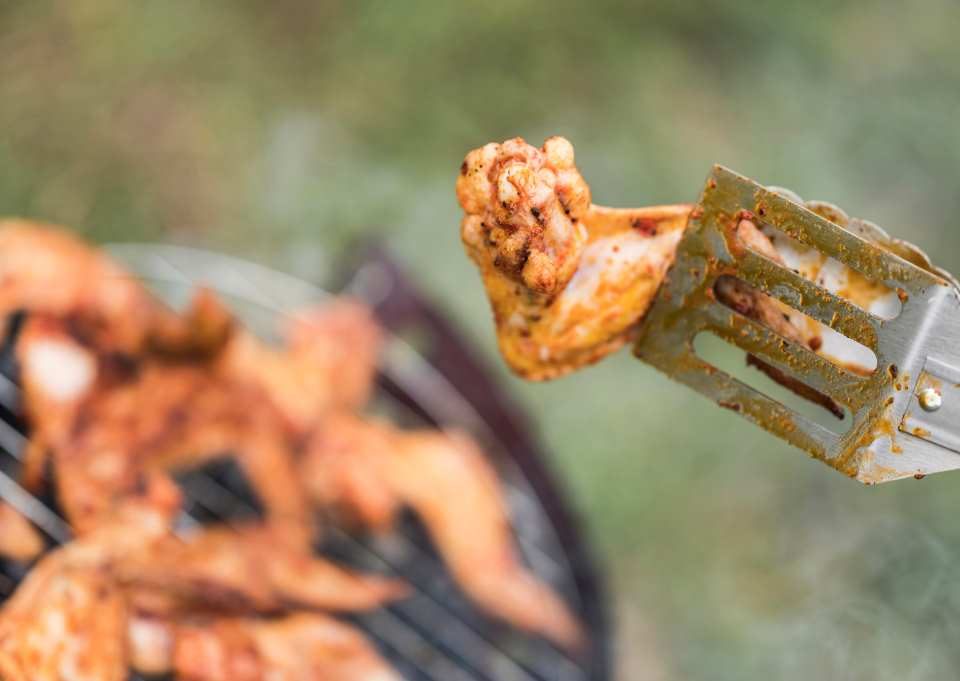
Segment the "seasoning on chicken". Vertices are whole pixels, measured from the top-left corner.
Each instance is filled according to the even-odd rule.
[[[364,637],[351,626],[326,616],[312,613],[291,615],[277,620],[221,619],[179,627],[176,634],[174,665],[178,680],[186,681],[400,681],[400,677],[386,664]]]
[[[541,380],[558,377],[601,358],[621,347],[631,336],[631,329],[647,310],[670,264],[691,207],[683,205],[631,210],[608,209],[590,204],[590,191],[575,166],[573,148],[564,138],[552,137],[538,150],[518,138],[499,144],[489,144],[468,154],[457,181],[457,197],[465,212],[460,233],[468,254],[479,268],[493,309],[500,350],[511,368],[526,379]]]
[[[30,562],[43,552],[45,544],[40,534],[27,519],[7,503],[0,503],[0,556],[18,562]]]
[[[342,414],[328,419],[317,437],[310,443],[304,461],[304,476],[315,499],[322,504],[340,504],[384,530],[400,505],[412,508],[423,522],[459,585],[482,609],[518,627],[543,635],[568,649],[577,649],[583,642],[580,627],[559,596],[525,569],[514,547],[509,525],[509,517],[496,473],[475,443],[464,435],[425,431],[400,431],[388,425],[366,421],[352,415]],[[456,494],[443,494],[440,490],[456,490]]]

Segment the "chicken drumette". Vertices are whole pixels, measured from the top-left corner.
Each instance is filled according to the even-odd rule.
[[[618,210],[593,206],[589,188],[575,167],[573,148],[567,140],[553,136],[539,150],[518,138],[482,147],[467,154],[457,181],[457,197],[465,212],[460,233],[468,253],[479,268],[492,306],[501,350],[511,368],[525,378],[539,380],[557,377],[609,354],[629,340],[631,330],[651,302],[671,261],[691,207],[682,205],[633,210]]]

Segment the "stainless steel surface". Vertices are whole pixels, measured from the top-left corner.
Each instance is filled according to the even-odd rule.
[[[960,298],[952,278],[933,267],[917,248],[889,237],[870,223],[858,222],[859,229],[845,229],[797,202],[797,197],[768,189],[727,169],[715,167],[678,250],[676,261],[647,319],[634,351],[640,358],[841,471],[864,482],[875,483],[960,468],[960,404],[956,392],[960,379],[949,368],[960,364]],[[734,226],[743,218],[778,229],[801,244],[812,247],[898,293],[903,306],[893,319],[879,318],[767,258],[735,243]],[[712,292],[719,276],[734,276],[870,349],[877,357],[877,368],[867,377],[834,363],[718,302]],[[693,339],[704,330],[715,334],[826,395],[850,410],[844,432],[834,432],[705,362],[694,352]],[[934,413],[910,407],[919,406],[919,390],[932,387],[940,391],[944,407]]]
[[[960,455],[960,369],[933,358],[928,358],[920,374],[914,391],[916,399],[911,401],[900,425],[900,431],[913,435],[946,448]]]

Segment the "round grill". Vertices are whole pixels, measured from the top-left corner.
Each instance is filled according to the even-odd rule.
[[[469,347],[383,252],[372,248],[351,275],[345,290],[369,302],[390,334],[382,357],[373,409],[406,426],[458,427],[471,433],[485,448],[501,475],[519,548],[531,569],[565,598],[582,622],[591,642],[587,652],[576,657],[481,614],[460,592],[415,517],[404,516],[395,531],[385,536],[362,535],[334,525],[328,529],[318,550],[348,565],[403,577],[412,587],[411,597],[380,610],[353,618],[397,669],[409,681],[604,681],[609,678],[610,643],[605,598],[595,563],[580,534],[572,514],[517,409],[497,387]],[[278,316],[317,302],[330,294],[302,281],[252,263],[205,251],[156,245],[116,245],[109,250],[164,299],[176,306],[184,303],[199,283],[220,293],[250,328],[269,339]],[[0,353],[0,496],[24,513],[56,544],[68,540],[70,531],[58,514],[55,499],[30,497],[15,481],[26,430],[18,415],[17,369],[11,352],[18,324],[13,324]],[[184,523],[234,520],[258,514],[260,510],[246,480],[234,464],[227,462],[204,467],[178,478],[186,497]],[[27,570],[0,559],[0,600],[10,594]]]

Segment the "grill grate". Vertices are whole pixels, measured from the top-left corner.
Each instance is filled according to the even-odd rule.
[[[533,570],[565,597],[584,624],[591,640],[589,651],[577,659],[552,646],[482,615],[467,601],[437,556],[422,526],[413,516],[405,516],[391,535],[375,538],[332,525],[317,550],[350,566],[401,577],[412,586],[411,597],[375,612],[351,617],[408,681],[606,681],[609,647],[605,602],[592,560],[540,454],[511,406],[446,322],[418,294],[386,256],[374,251],[368,255],[349,289],[372,304],[391,333],[417,336],[425,348],[422,355],[395,336],[388,344],[374,407],[409,425],[456,426],[470,430],[488,450],[501,473],[520,550]],[[149,247],[147,282],[169,289],[170,276],[155,277],[158,265],[176,274],[176,292],[160,291],[171,300],[202,282],[240,303],[238,312],[249,324],[277,314],[269,294],[297,308],[302,301],[289,301],[291,283],[315,302],[323,292],[258,266],[217,255],[167,247]],[[11,348],[18,324],[10,324],[11,333],[0,351],[0,495],[31,518],[55,545],[68,539],[69,530],[57,511],[54,499],[35,499],[14,481],[26,435],[24,425],[17,417],[19,392]],[[259,506],[240,470],[228,460],[186,474],[177,479],[185,495],[183,524],[244,521],[260,514]],[[22,566],[0,560],[0,600],[9,595],[27,572]],[[237,293],[235,283],[256,281],[259,301]],[[363,284],[374,270],[380,281],[375,296]],[[132,252],[143,273],[144,246]]]

